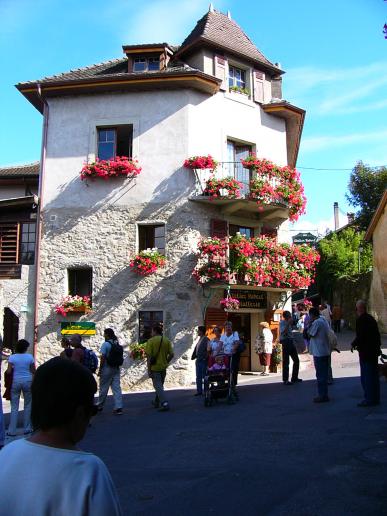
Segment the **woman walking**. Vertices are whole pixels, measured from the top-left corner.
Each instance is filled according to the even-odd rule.
[[[271,361],[271,357],[273,348],[273,335],[267,322],[261,322],[260,325],[263,329],[262,330],[262,334],[257,336],[256,343],[256,347],[259,357],[260,363],[263,368],[261,375],[264,376],[268,376]]]
[[[21,339],[16,344],[15,349],[15,353],[10,356],[8,360],[7,374],[12,375],[11,400],[11,410],[10,423],[8,429],[7,436],[16,436],[20,395],[23,394],[24,404],[24,434],[26,435],[32,432],[30,420],[31,404],[31,386],[33,375],[35,371],[34,357],[30,354],[26,353],[30,345],[28,341]]]

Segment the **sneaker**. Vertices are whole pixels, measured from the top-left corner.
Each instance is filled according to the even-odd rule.
[[[158,410],[161,411],[168,411],[170,409],[169,404],[168,402],[163,402],[160,409]]]
[[[329,402],[330,400],[328,396],[320,397],[319,395],[317,398],[316,396],[313,400],[314,403],[320,403]]]
[[[113,414],[118,415],[122,415],[123,413],[123,409],[121,408],[117,408],[119,409],[114,409],[113,412]]]

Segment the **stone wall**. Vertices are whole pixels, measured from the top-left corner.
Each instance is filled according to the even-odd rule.
[[[387,254],[386,250],[387,232],[387,209],[385,208],[373,233],[373,272],[370,297],[370,310],[377,320],[382,331],[387,333]]]
[[[343,311],[343,317],[347,326],[354,330],[356,317],[355,310],[355,305],[357,300],[362,299],[368,302],[370,293],[370,288],[372,276],[372,272],[370,272],[360,276],[354,280],[344,279],[339,280],[333,293],[333,304],[339,304]]]

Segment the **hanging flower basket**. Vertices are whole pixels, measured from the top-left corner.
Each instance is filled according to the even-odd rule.
[[[158,252],[157,248],[149,249],[142,251],[138,254],[130,261],[130,265],[137,274],[144,276],[150,275],[156,272],[160,267],[164,267],[166,262],[165,256]]]
[[[189,158],[184,161],[184,167],[191,169],[209,169],[213,171],[217,168],[218,162],[213,159],[211,155],[206,156],[194,156]]]
[[[242,183],[238,181],[231,177],[227,177],[222,179],[217,179],[214,177],[212,177],[206,181],[206,186],[204,190],[203,194],[211,197],[211,199],[220,198],[241,198],[241,188],[243,187]]]
[[[64,297],[60,303],[55,306],[55,312],[65,317],[67,316],[67,314],[72,312],[85,313],[91,311],[91,298],[88,296],[73,296],[69,295]]]
[[[220,304],[222,308],[226,311],[233,310],[239,310],[240,305],[240,301],[238,299],[230,297],[227,297],[220,300]]]
[[[85,164],[80,173],[81,180],[99,178],[107,180],[111,178],[124,177],[136,177],[142,170],[137,160],[123,156],[122,158],[118,156],[110,160],[99,160],[97,157],[96,161],[89,164]]]
[[[129,354],[133,361],[141,361],[146,359],[145,344],[141,344],[137,343],[136,344],[132,344],[129,346],[130,352]]]

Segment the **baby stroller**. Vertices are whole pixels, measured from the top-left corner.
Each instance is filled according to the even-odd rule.
[[[235,400],[232,377],[231,365],[232,361],[232,357],[224,354],[219,354],[214,357],[209,357],[206,375],[204,379],[204,405],[208,407],[213,405],[214,401],[218,402],[218,399],[227,399],[228,404],[233,404]]]

